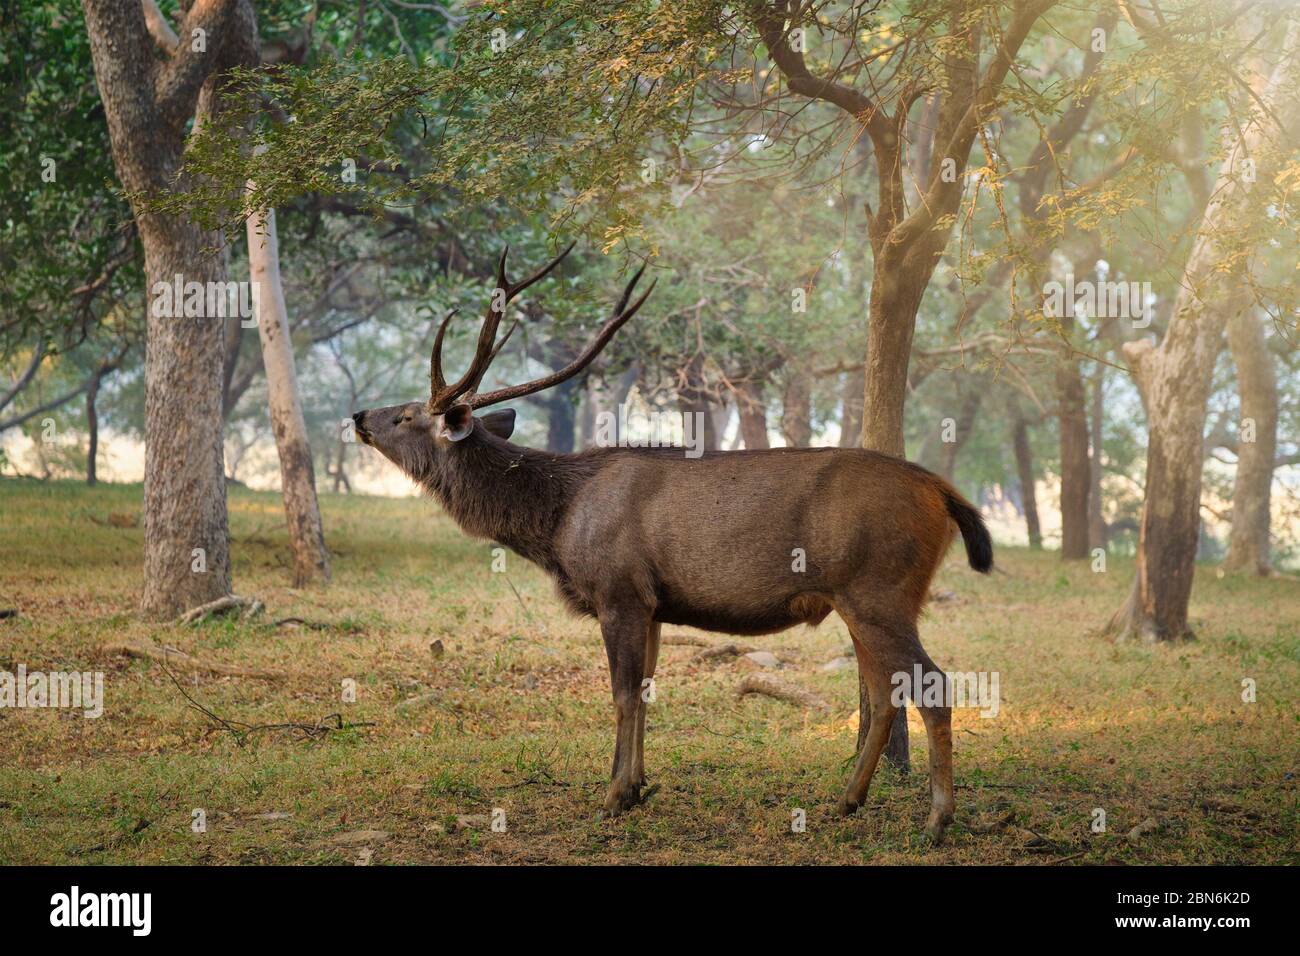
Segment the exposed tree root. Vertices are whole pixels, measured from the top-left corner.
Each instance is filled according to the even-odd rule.
[[[827,712],[831,710],[830,705],[820,698],[808,691],[765,675],[753,674],[744,678],[737,691],[737,697],[743,697],[752,693],[767,696],[802,707]]]
[[[180,625],[193,623],[208,615],[216,615],[239,610],[241,620],[246,620],[260,613],[264,608],[262,602],[255,598],[228,594],[211,602],[198,606],[187,611],[175,620],[173,624]]]
[[[201,660],[173,647],[137,642],[123,642],[107,645],[103,648],[107,653],[124,655],[136,658],[147,659],[193,671],[202,671],[229,676],[265,679],[283,679],[286,675],[276,671],[263,670]]]

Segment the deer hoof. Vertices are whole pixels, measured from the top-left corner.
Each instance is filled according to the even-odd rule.
[[[641,790],[640,785],[633,785],[625,789],[617,790],[611,787],[604,804],[604,814],[608,817],[615,817],[637,805],[641,802]]]
[[[841,817],[846,817],[853,815],[860,808],[860,803],[843,796],[838,805],[838,811]]]
[[[936,847],[942,845],[947,826],[952,820],[952,814],[942,814],[937,810],[931,812],[924,831],[931,844]]]

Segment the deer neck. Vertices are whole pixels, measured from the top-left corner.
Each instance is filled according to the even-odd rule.
[[[554,536],[577,488],[590,476],[593,467],[580,456],[549,453],[521,447],[476,429],[472,435],[448,450],[443,463],[429,483],[431,491],[462,529],[471,535],[500,542],[522,556],[552,571],[558,567],[554,551]]]

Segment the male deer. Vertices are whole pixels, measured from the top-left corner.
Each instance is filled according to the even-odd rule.
[[[870,699],[869,729],[839,808],[848,815],[862,804],[895,715],[890,676],[920,668],[927,683],[942,682],[944,706],[919,706],[928,736],[932,807],[925,831],[937,844],[954,812],[948,682],[918,641],[917,621],[934,575],[958,529],[972,568],[985,573],[992,567],[992,545],[980,514],[949,483],[915,464],[871,451],[827,448],[721,452],[688,459],[680,449],[595,448],[575,454],[552,454],[510,444],[516,413],[509,409],[476,416],[476,411],[559,384],[581,372],[646,301],[654,285],[628,304],[644,267],[628,283],[611,316],[581,355],[565,368],[528,383],[481,393],[477,387],[513,328],[496,338],[508,302],[557,266],[573,245],[518,284],[507,281],[504,251],[469,369],[451,386],[445,381],[440,358],[450,313],[437,331],[432,350],[430,399],[355,413],[357,434],[433,495],[466,533],[503,544],[550,572],[570,609],[598,619],[608,656],[616,718],[615,754],[604,810],[614,816],[639,802],[644,779],[642,681],[654,676],[662,623],[744,635],[772,633],[803,623],[818,624],[834,609],[846,621]],[[796,572],[793,549],[803,549],[806,565]]]

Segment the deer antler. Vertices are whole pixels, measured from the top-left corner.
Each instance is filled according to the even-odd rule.
[[[513,298],[554,270],[573,248],[576,243],[570,243],[561,253],[546,265],[518,283],[511,283],[506,277],[506,265],[508,246],[502,251],[496,270],[496,284],[485,313],[474,355],[464,375],[451,386],[446,386],[441,367],[441,345],[444,331],[451,315],[446,318],[436,338],[431,359],[431,396],[429,404],[430,411],[442,411],[454,404],[458,398],[476,388],[496,354],[505,341],[496,342],[497,329],[509,303]]]
[[[510,283],[504,274],[508,248],[501,253],[496,276],[497,283],[484,317],[474,355],[469,368],[455,384],[447,387],[441,366],[441,350],[445,331],[456,310],[448,314],[442,323],[435,338],[430,366],[431,394],[429,409],[434,412],[445,411],[459,400],[476,409],[531,394],[556,385],[578,374],[604,349],[613,336],[641,307],[654,289],[654,281],[635,302],[628,306],[633,290],[646,268],[643,264],[624,289],[611,317],[601,328],[589,346],[572,362],[560,370],[532,382],[500,389],[480,395],[476,391],[488,368],[517,326],[517,322],[497,341],[497,331],[506,306],[517,294],[549,274],[574,247],[572,243],[544,267],[517,284]]]
[[[549,375],[531,382],[499,389],[488,393],[471,395],[467,400],[467,404],[476,409],[532,394],[561,383],[578,374],[602,351],[615,334],[642,306],[656,286],[653,280],[641,296],[629,307],[628,303],[635,286],[647,267],[643,264],[626,286],[610,319],[606,321],[590,344],[575,360],[563,368]]]
[[[445,389],[446,385],[441,366],[442,345],[445,333],[451,319],[458,313],[460,309],[452,308],[445,317],[440,326],[434,340],[430,364],[431,396],[435,396]]]

